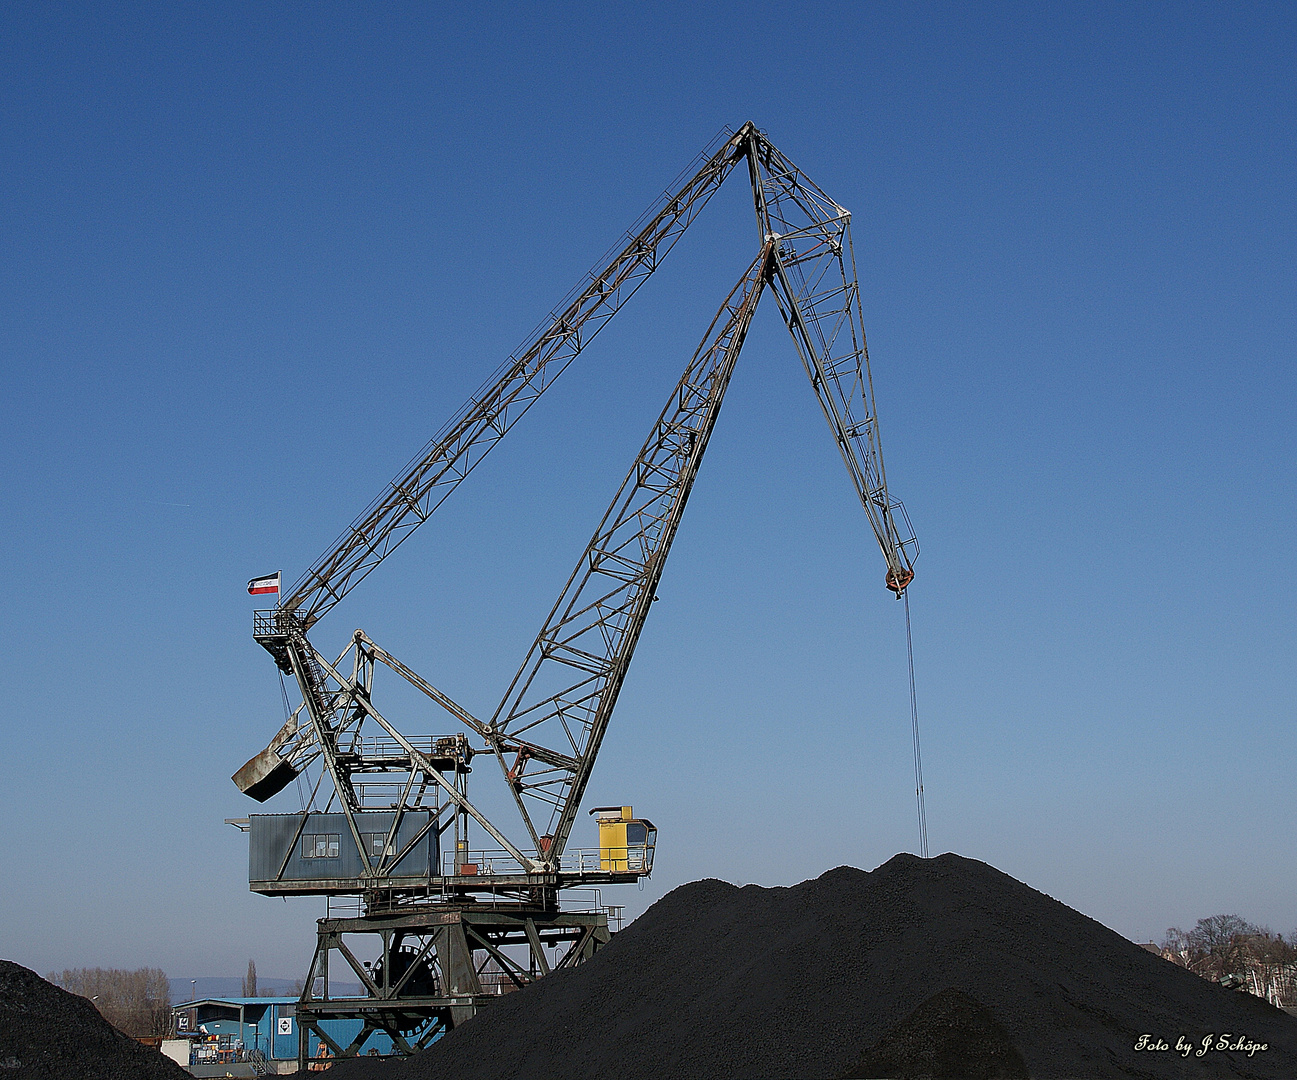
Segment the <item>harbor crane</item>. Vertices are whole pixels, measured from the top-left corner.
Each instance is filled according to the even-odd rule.
[[[273,740],[232,777],[242,792],[261,803],[293,784],[311,791],[299,813],[256,814],[236,822],[248,832],[250,889],[269,896],[319,895],[356,898],[353,907],[319,921],[316,950],[297,1007],[300,1063],[304,1068],[312,1035],[336,1056],[356,1055],[380,1032],[398,1053],[411,1053],[470,1017],[497,993],[585,960],[610,939],[609,908],[569,908],[559,901],[570,890],[637,881],[651,873],[657,830],[630,807],[597,807],[598,849],[568,849],[583,797],[759,298],[772,292],[885,561],[884,585],[900,598],[910,583],[918,545],[902,505],[888,493],[873,397],[848,212],[822,191],[751,123],[721,135],[643,217],[605,263],[595,268],[270,610],[255,611],[253,633],[301,698]],[[655,271],[733,169],[746,165],[758,224],[758,251],[715,315],[493,715],[477,717],[359,630],[336,659],[318,650],[309,636],[317,623],[432,515]],[[398,676],[444,711],[451,735],[405,735],[374,703],[374,676],[380,668]],[[519,817],[511,826],[489,815],[469,795],[474,758],[493,759]],[[321,1024],[339,1017],[361,1022],[354,1040],[341,1046]],[[361,997],[335,993],[339,973],[363,987]],[[469,849],[470,821],[492,847]]]

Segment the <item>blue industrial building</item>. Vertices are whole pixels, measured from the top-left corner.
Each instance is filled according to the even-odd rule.
[[[297,997],[223,997],[198,999],[173,1006],[176,1032],[193,1038],[190,1060],[191,1071],[205,1075],[207,1066],[230,1065],[253,1061],[260,1057],[269,1062],[297,1062],[299,1030],[296,1019]],[[360,1019],[319,1020],[321,1028],[340,1046],[346,1047],[361,1030],[363,1023]],[[367,1041],[363,1053],[392,1054],[392,1041],[382,1032],[374,1032]],[[320,1039],[308,1031],[308,1057],[320,1057]],[[212,1075],[227,1075],[222,1071]]]

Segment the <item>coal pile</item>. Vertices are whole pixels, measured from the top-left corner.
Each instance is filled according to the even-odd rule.
[[[885,1035],[879,1043],[864,1053],[854,1067],[847,1070],[844,1076],[902,1078],[931,1077],[957,1077],[961,1080],[1030,1080],[1026,1065],[1007,1032],[981,1002],[958,990],[950,987],[923,1002],[913,1013]]]
[[[169,1059],[116,1030],[103,1019],[90,1001],[56,987],[28,969],[10,961],[0,960],[0,1077],[4,1080],[188,1080],[189,1074]]]
[[[665,896],[588,963],[505,997],[414,1059],[338,1063],[331,1075],[338,1080],[662,1080],[792,1080],[874,1076],[953,1078],[1196,1077],[1297,1078],[1297,1020],[1257,998],[1206,982],[986,864],[949,854],[928,861],[901,854],[871,873],[843,867],[791,888],[736,887],[713,879],[691,883]],[[1222,1034],[1267,1046],[1266,1050],[1215,1049]],[[1145,1035],[1166,1050],[1135,1050]],[[1195,1046],[1185,1058],[1173,1049],[1182,1038]],[[1207,1036],[1212,1050],[1196,1055]]]

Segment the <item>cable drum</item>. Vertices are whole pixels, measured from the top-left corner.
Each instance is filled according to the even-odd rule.
[[[427,959],[419,957],[419,950],[409,945],[403,945],[387,954],[391,970],[386,972],[382,958],[374,963],[371,974],[376,985],[381,989],[392,986],[399,982],[413,966],[413,970],[401,990],[400,998],[439,996],[439,981],[434,967]]]

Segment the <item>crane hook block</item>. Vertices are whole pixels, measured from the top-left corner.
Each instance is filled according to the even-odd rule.
[[[889,569],[886,576],[886,588],[896,593],[899,600],[901,594],[914,578],[913,570],[906,569],[901,570],[899,574],[895,571]]]

